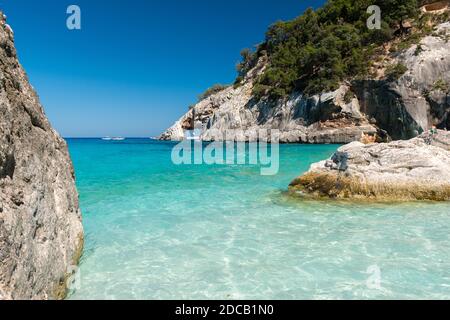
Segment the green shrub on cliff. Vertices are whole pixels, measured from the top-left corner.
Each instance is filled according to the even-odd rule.
[[[242,73],[248,70],[248,66],[256,61],[262,51],[267,55],[269,64],[265,71],[257,80],[254,90],[256,96],[269,96],[273,98],[278,98],[286,96],[296,90],[300,90],[307,94],[313,94],[336,89],[342,80],[350,78],[367,76],[374,49],[393,38],[395,32],[404,32],[403,22],[418,15],[418,0],[329,0],[323,7],[317,10],[309,9],[302,15],[292,21],[278,22],[271,26],[267,32],[265,42],[259,46],[257,53],[245,52],[242,63],[238,67],[239,74],[242,80]],[[382,11],[382,20],[381,29],[370,30],[366,25],[369,15],[366,9],[372,5],[378,5]]]
[[[200,101],[205,99],[229,87],[228,85],[216,84],[214,85],[206,90],[206,91],[198,96],[198,100]]]

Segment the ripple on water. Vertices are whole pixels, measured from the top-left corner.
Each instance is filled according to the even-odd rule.
[[[71,299],[325,299],[450,298],[450,241],[448,229],[450,222],[450,205],[446,203],[377,204],[328,201],[323,202],[294,200],[283,193],[291,179],[307,169],[311,162],[327,158],[337,146],[281,146],[281,170],[277,176],[261,177],[257,167],[192,166],[178,167],[170,163],[171,144],[143,140],[128,144],[107,144],[94,140],[68,140],[76,171],[86,234],[86,250],[82,260],[80,287],[72,294]],[[366,284],[372,274],[366,272],[371,265],[380,268],[381,288],[371,290]]]

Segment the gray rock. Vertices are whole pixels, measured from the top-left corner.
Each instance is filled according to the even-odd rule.
[[[319,197],[405,201],[410,200],[450,200],[450,155],[447,143],[449,136],[446,131],[440,131],[432,136],[432,142],[428,141],[428,137],[423,136],[406,141],[398,141],[387,143],[365,145],[359,142],[353,142],[338,149],[331,159],[314,164],[308,172],[293,181],[290,186],[290,190],[295,194],[306,196]]]
[[[0,12],[0,299],[62,299],[66,293],[66,281],[72,266],[76,265],[83,247],[83,232],[77,192],[74,181],[74,172],[65,141],[53,130],[45,115],[35,92],[28,82],[27,76],[18,61],[11,28],[6,24],[5,17]]]
[[[403,52],[394,59],[393,63],[401,63],[409,69],[398,81],[390,82],[383,80],[377,80],[355,81],[352,85],[352,90],[357,94],[363,113],[377,120],[377,126],[387,131],[393,139],[408,139],[412,138],[436,125],[440,128],[450,128],[450,102],[448,89],[443,91],[436,85],[441,82],[450,86],[450,43],[447,39],[450,34],[450,21],[438,26],[434,34],[426,37],[418,44]],[[417,51],[418,46],[422,47],[422,51]]]
[[[203,140],[216,140],[217,136],[222,137],[228,129],[256,130],[261,129],[276,129],[280,131],[280,141],[287,143],[346,143],[360,140],[362,133],[372,135],[377,133],[382,141],[409,139],[417,136],[434,125],[440,128],[450,128],[450,94],[437,87],[436,83],[450,84],[450,42],[446,40],[450,33],[450,23],[446,22],[438,26],[434,34],[426,37],[419,43],[423,51],[418,50],[416,45],[393,57],[392,63],[401,63],[407,66],[408,72],[397,81],[372,79],[344,84],[336,91],[310,97],[306,97],[297,92],[286,99],[275,101],[264,100],[255,102],[252,93],[255,78],[264,71],[265,65],[263,60],[250,72],[239,88],[230,87],[198,103],[168,130],[161,135],[162,140],[183,140],[184,130],[191,130],[195,122],[200,121],[204,129]]]

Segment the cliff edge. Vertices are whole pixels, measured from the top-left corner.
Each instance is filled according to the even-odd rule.
[[[66,294],[66,281],[70,272],[77,263],[81,254],[83,245],[83,232],[77,192],[74,180],[74,172],[65,141],[53,130],[45,115],[37,95],[29,83],[26,75],[17,58],[12,29],[6,23],[6,18],[0,11],[0,299],[63,299]]]

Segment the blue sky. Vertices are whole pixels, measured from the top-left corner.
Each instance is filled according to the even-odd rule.
[[[0,7],[8,17],[8,21],[15,33],[15,39],[19,57],[40,97],[49,118],[55,128],[65,137],[80,137],[117,136],[140,137],[155,136],[169,126],[187,110],[188,106],[196,101],[196,96],[214,83],[232,83],[236,77],[235,66],[239,59],[240,50],[263,41],[266,28],[275,21],[294,18],[310,6],[317,7],[325,1],[279,0],[194,0],[190,1],[158,0],[42,0],[38,1],[22,0],[0,0]],[[66,27],[67,7],[72,4],[80,5],[82,16],[82,30],[69,31]]]

